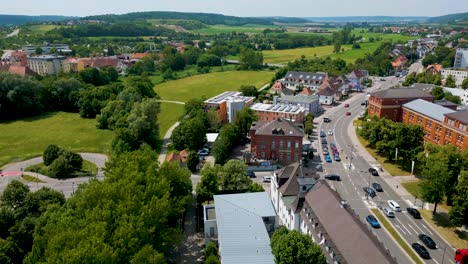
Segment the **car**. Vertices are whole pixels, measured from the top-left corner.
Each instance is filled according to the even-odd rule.
[[[412,247],[421,258],[425,259],[429,259],[431,258],[429,253],[426,249],[425,247],[418,243],[414,243],[413,242]]]
[[[328,130],[327,134],[329,135],[333,135],[333,130],[329,129],[331,130]]]
[[[255,172],[251,171],[247,171],[247,175],[251,178],[256,178]]]
[[[325,155],[329,155],[328,149],[324,150],[323,151],[324,156]]]
[[[384,78],[380,78],[380,81],[386,81],[386,79]]]
[[[433,249],[437,249],[437,245],[436,244],[431,237],[428,236],[424,234],[419,234],[418,236],[419,238],[428,248]]]
[[[408,214],[409,214],[415,219],[421,219],[421,216],[418,210],[414,208],[408,207],[407,210]]]
[[[325,151],[328,152],[328,148],[326,144],[322,144],[322,149],[325,153]]]
[[[372,215],[368,215],[366,218],[366,221],[374,228],[380,228],[380,224],[376,218]]]
[[[351,114],[351,112],[346,112],[346,116],[350,116]]]
[[[337,149],[336,148],[332,148],[332,154],[334,155],[338,155],[339,153]]]
[[[341,161],[341,159],[339,155],[340,154],[334,154],[334,160],[337,161]]]
[[[349,107],[349,104],[344,104],[344,107]]]
[[[376,193],[372,188],[368,187],[363,187],[364,192],[372,198],[374,198],[376,195]]]
[[[341,179],[339,175],[333,174],[328,174],[324,176],[325,179],[330,180],[341,181]]]
[[[330,148],[335,149],[336,147],[336,145],[332,142],[328,145],[330,145]]]
[[[388,200],[387,203],[390,207],[390,208],[396,212],[402,211],[401,210],[399,204],[393,200]]]
[[[362,103],[361,101],[361,106],[365,106],[366,104],[366,102],[364,100]]]
[[[325,137],[326,137],[326,136],[325,132],[321,131],[320,133],[320,137],[323,137],[321,138]]]
[[[272,178],[272,176],[264,176],[263,178],[263,182],[271,182]]]
[[[330,156],[331,155],[325,155],[325,161],[328,162],[332,162],[332,160]]]
[[[387,207],[386,207],[382,209],[384,213],[387,217],[391,218],[395,217],[394,211]]]
[[[327,117],[324,117],[324,119],[323,119],[325,123],[328,123],[332,121]]]
[[[368,172],[372,174],[371,175],[375,176],[379,176],[378,171],[377,170],[373,168],[369,168]]]
[[[374,189],[378,192],[383,192],[383,190],[380,184],[378,183],[373,183],[372,185]]]
[[[322,145],[323,144],[327,144],[328,143],[326,139],[324,138],[322,139],[321,140]]]
[[[196,153],[200,156],[208,156],[209,154],[209,150],[205,148],[200,150]]]

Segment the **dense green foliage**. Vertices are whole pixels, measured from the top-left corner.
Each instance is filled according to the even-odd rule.
[[[239,129],[235,125],[231,124],[225,124],[220,130],[219,135],[217,139],[213,145],[212,155],[213,155],[217,164],[224,164],[228,160],[231,153],[232,149],[238,141],[240,137]]]
[[[173,31],[164,27],[160,26],[156,27],[148,23],[140,23],[118,22],[120,23],[108,24],[84,24],[71,27],[63,27],[54,29],[48,32],[49,35],[59,35],[60,37],[67,38],[93,37],[100,36],[125,36],[129,37],[136,36],[156,36],[165,35],[168,33]]]
[[[82,157],[78,154],[65,149],[62,149],[55,145],[49,145],[44,151],[43,156],[43,160],[46,167],[41,170],[41,173],[54,178],[66,178],[71,177],[74,172],[82,171],[81,170],[83,166],[83,161]]]
[[[443,64],[441,65],[445,68],[454,66],[453,65],[455,56],[455,49],[448,48],[443,45],[438,45],[434,50],[433,52],[426,55],[422,61],[423,66],[427,67],[428,65],[435,64]]]
[[[428,84],[441,85],[441,75],[439,74],[433,74],[429,72],[424,72],[416,74],[414,71],[406,76],[404,81],[402,84],[405,86],[410,86],[415,83],[424,83]]]
[[[262,52],[257,52],[252,49],[241,47],[239,57],[239,61],[240,69],[245,70],[250,69],[254,70],[261,69],[263,66],[263,56]]]
[[[281,227],[274,232],[271,241],[271,246],[275,261],[276,264],[323,264],[327,263],[326,259],[319,245],[315,244],[308,235],[302,234],[295,230],[290,231],[285,227]]]

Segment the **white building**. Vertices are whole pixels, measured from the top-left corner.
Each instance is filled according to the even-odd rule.
[[[464,90],[466,89],[456,88],[452,88],[444,87],[443,90],[450,93],[455,96],[459,96],[463,105],[468,105],[468,89]]]
[[[45,76],[54,74],[58,74],[62,69],[65,58],[64,56],[46,55],[41,55],[39,56],[29,57],[27,64],[28,64],[29,68],[38,74],[42,76]]]
[[[457,87],[460,87],[464,80],[464,79],[468,77],[468,69],[462,69],[459,68],[455,69],[442,69],[441,72],[442,77],[444,80],[448,78],[448,76],[452,75],[454,77]]]
[[[468,49],[462,49],[460,48],[456,50],[456,51],[454,63],[454,68],[458,69],[463,68],[468,68]]]

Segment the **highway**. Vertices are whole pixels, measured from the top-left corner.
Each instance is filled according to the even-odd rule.
[[[380,164],[370,164],[365,158],[360,155],[362,148],[352,139],[354,127],[351,122],[366,110],[361,104],[366,98],[367,92],[386,89],[400,82],[396,77],[388,77],[384,82],[374,78],[375,85],[363,93],[355,95],[340,105],[330,109],[314,122],[319,122],[319,130],[323,129],[326,134],[331,128],[335,133],[327,136],[328,145],[333,141],[337,146],[342,162],[323,162],[323,174],[336,174],[341,176],[342,182],[329,181],[342,197],[346,200],[359,216],[361,220],[367,224],[365,217],[371,213],[370,208],[388,207],[387,200],[395,200],[400,206],[403,212],[395,212],[395,218],[387,218],[399,233],[411,247],[412,243],[417,242],[424,245],[418,238],[418,234],[425,234],[431,237],[438,245],[438,249],[434,250],[428,249],[432,259],[428,260],[421,259],[424,263],[449,264],[454,264],[453,258],[455,250],[449,245],[422,219],[413,219],[406,211],[406,207],[413,206],[412,201],[401,198],[394,190],[387,182],[384,178],[391,178],[392,176],[379,171],[380,176],[372,176],[367,170]],[[399,263],[413,263],[396,243],[386,230],[382,229],[373,229],[374,234],[382,241],[386,248],[390,250],[392,256],[396,257]],[[378,183],[383,187],[383,192],[378,192],[375,198],[366,197],[362,187],[372,186],[374,182]],[[322,148],[320,142],[315,141],[315,147],[319,150],[320,156],[323,160]],[[330,123],[323,123],[324,115],[331,119]],[[346,112],[350,112],[352,114],[347,117]],[[344,107],[344,104],[349,104],[349,107]]]

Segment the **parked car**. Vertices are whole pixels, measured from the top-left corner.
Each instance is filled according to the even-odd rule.
[[[340,154],[334,154],[334,160],[337,161],[341,161],[341,159],[339,155]]]
[[[325,155],[325,161],[328,162],[332,162],[332,160],[330,156],[331,155]]]
[[[324,119],[323,119],[325,123],[328,123],[332,121],[327,117],[324,117]]]
[[[328,143],[326,139],[324,138],[322,139],[321,140],[322,145],[323,144],[327,144]]]
[[[351,114],[351,112],[346,112],[346,116],[350,116]]]
[[[436,244],[431,237],[428,236],[424,234],[419,234],[418,236],[419,238],[428,248],[433,249],[437,249],[437,245]]]
[[[407,210],[408,214],[409,214],[415,219],[421,219],[421,216],[418,210],[417,209],[408,207]]]
[[[384,78],[380,78],[380,81],[386,81],[386,79]]]
[[[377,170],[373,168],[369,168],[369,173],[371,173],[371,175],[375,176],[379,176],[378,171]]]
[[[383,192],[383,190],[380,184],[378,183],[373,183],[372,185],[374,189],[378,192]]]
[[[251,178],[256,178],[256,176],[254,172],[252,171],[247,171],[247,175]]]
[[[399,204],[393,200],[388,200],[387,203],[390,207],[393,210],[397,212],[401,211]]]
[[[323,155],[329,155],[330,153],[329,154],[328,149],[324,149],[323,151]]]
[[[391,218],[395,217],[394,211],[387,207],[386,207],[382,209],[384,213],[386,216]]]
[[[326,137],[326,135],[324,131],[321,131],[320,133],[320,137],[323,137],[321,138]]]
[[[322,149],[324,152],[328,152],[328,148],[326,144],[324,144],[322,145]]]
[[[264,176],[263,178],[263,182],[271,182],[272,178],[272,176]]]
[[[327,134],[329,135],[333,135],[333,130],[329,129],[331,130],[328,130]]]
[[[421,258],[425,259],[429,259],[431,258],[429,253],[425,248],[425,247],[418,243],[414,243],[413,242],[412,247]]]
[[[372,198],[374,198],[376,195],[376,193],[372,188],[368,187],[363,187],[364,192]]]
[[[365,106],[366,104],[366,102],[364,100],[362,103],[361,101],[361,106]]]
[[[339,175],[333,174],[326,174],[324,178],[328,180],[341,181],[341,179]]]
[[[334,155],[338,155],[339,154],[336,148],[332,148],[332,154]]]
[[[349,107],[349,104],[344,104],[344,107]]]
[[[204,148],[204,149],[199,150],[197,153],[199,156],[208,156],[209,154],[209,150]]]
[[[336,147],[336,145],[332,142],[328,145],[330,145],[330,148],[335,149]]]
[[[380,228],[380,224],[376,218],[372,215],[368,215],[366,218],[366,221],[374,228]]]

